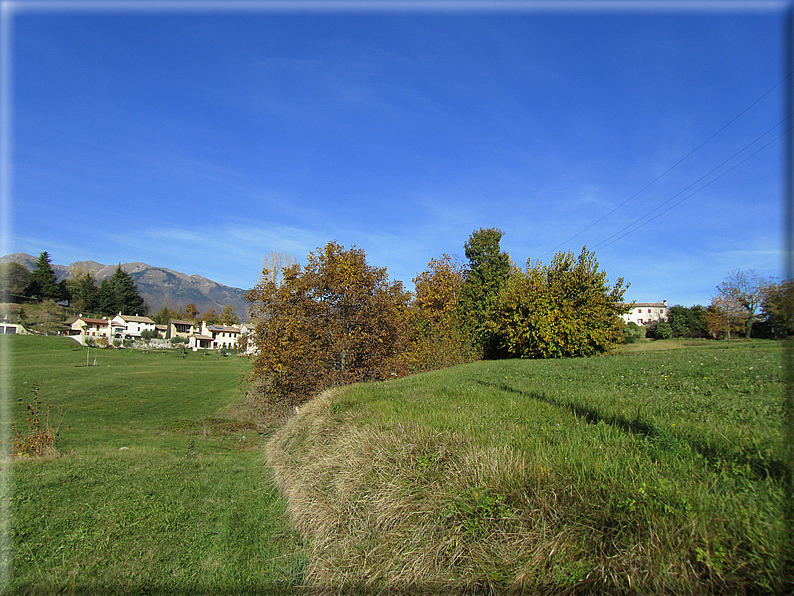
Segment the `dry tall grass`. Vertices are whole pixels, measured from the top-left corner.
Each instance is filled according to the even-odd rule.
[[[669,527],[618,518],[614,510],[603,506],[609,502],[608,487],[576,484],[509,446],[485,446],[464,435],[441,432],[417,425],[396,424],[389,426],[359,420],[344,398],[344,389],[330,390],[306,404],[267,444],[267,454],[279,487],[288,500],[289,515],[309,547],[306,582],[320,593],[548,593],[708,593],[728,587],[705,583],[689,562],[698,539],[696,527]]]

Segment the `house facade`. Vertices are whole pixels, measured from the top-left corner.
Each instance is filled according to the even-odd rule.
[[[83,345],[87,338],[105,338],[109,343],[114,339],[127,339],[140,338],[142,331],[146,330],[155,331],[156,327],[154,321],[146,317],[123,315],[119,314],[111,320],[90,318],[81,316],[71,323],[68,335]]]
[[[106,319],[96,319],[84,317],[80,317],[71,323],[69,333],[72,337],[101,337],[110,338],[110,322]],[[78,339],[82,343],[84,342]]]
[[[11,323],[7,321],[2,321],[0,324],[0,334],[31,334],[24,327],[21,323]]]
[[[143,331],[148,331],[152,332],[156,331],[156,323],[151,319],[147,317],[117,314],[111,321],[113,337],[117,338],[126,339],[140,338]]]
[[[190,320],[179,320],[175,319],[170,321],[170,331],[169,338],[180,337],[189,338],[190,336],[199,331],[196,321]]]
[[[628,314],[621,315],[625,323],[633,322],[643,326],[654,321],[667,321],[668,311],[667,300],[661,302],[653,303],[635,303],[631,304],[631,310]]]
[[[81,344],[85,344],[85,339],[104,337],[110,344],[114,340],[122,340],[139,339],[144,331],[156,331],[159,337],[186,337],[188,347],[195,351],[199,349],[236,350],[243,326],[231,326],[186,320],[172,320],[168,326],[156,325],[152,318],[119,314],[111,319],[95,319],[81,316],[70,324],[69,335]]]
[[[201,331],[193,336],[196,340],[191,343],[191,347],[195,350],[205,347],[211,349],[224,349],[231,350],[237,348],[241,330],[240,326],[228,326],[217,324],[209,325],[205,322],[202,322]]]

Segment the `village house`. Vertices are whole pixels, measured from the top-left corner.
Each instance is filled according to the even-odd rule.
[[[179,337],[183,337],[187,339],[199,330],[196,327],[197,323],[192,320],[181,320],[175,319],[170,321],[170,331],[169,338]]]
[[[30,334],[21,323],[12,323],[7,320],[7,314],[3,321],[0,322],[0,334]]]
[[[111,320],[113,338],[129,339],[140,338],[143,331],[148,331],[153,332],[157,329],[154,321],[147,317],[128,315],[123,315],[120,313]]]
[[[667,301],[664,300],[659,303],[632,303],[630,312],[621,316],[625,323],[633,322],[639,325],[645,326],[647,324],[654,321],[667,321],[668,308]]]
[[[106,319],[95,319],[80,316],[70,326],[69,335],[75,337],[80,343],[84,342],[75,336],[86,337],[102,337],[109,338],[109,334],[110,322]]]
[[[154,321],[146,317],[123,315],[119,314],[111,320],[90,318],[81,316],[71,323],[68,335],[83,345],[86,338],[104,338],[109,342],[115,339],[126,339],[139,338],[143,330],[155,331],[156,327]]]
[[[237,348],[241,330],[239,326],[228,326],[217,324],[209,325],[205,322],[202,322],[202,327],[200,335],[196,337],[201,337],[203,342],[209,340],[211,349],[225,349],[229,350]]]

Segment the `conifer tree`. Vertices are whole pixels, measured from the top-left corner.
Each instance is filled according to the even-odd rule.
[[[137,286],[128,272],[122,271],[120,263],[112,276],[102,281],[99,290],[99,301],[102,314],[110,316],[120,313],[124,315],[146,315],[147,309],[144,300],[138,293]]]
[[[31,273],[31,278],[29,283],[24,292],[25,295],[38,300],[57,300],[61,299],[62,293],[62,288],[59,284],[55,273],[51,265],[49,254],[45,251],[40,254],[35,268]]]

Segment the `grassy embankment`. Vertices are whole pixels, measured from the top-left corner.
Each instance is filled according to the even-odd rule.
[[[481,589],[533,593],[636,593],[678,594],[771,592],[778,577],[783,530],[782,344],[771,342],[669,342],[629,346],[619,355],[575,360],[482,362],[396,380],[331,390],[308,404],[266,445],[277,482],[289,501],[289,511],[308,548],[307,582],[335,593],[356,588],[430,593]]]
[[[300,582],[304,564],[298,539],[286,520],[283,500],[278,496],[263,460],[261,428],[246,421],[246,413],[237,406],[243,397],[237,385],[250,366],[247,359],[190,353],[180,359],[176,351],[91,350],[87,367],[87,350],[68,338],[4,336],[9,387],[13,399],[9,406],[19,428],[24,430],[25,404],[33,397],[32,386],[39,386],[42,404],[54,403],[53,423],[65,414],[57,446],[59,458],[17,459],[8,462],[11,483],[7,504],[11,514],[12,561],[6,587],[9,593],[30,594],[73,593],[162,594],[271,594]],[[3,438],[12,434],[10,428],[3,428]]]

